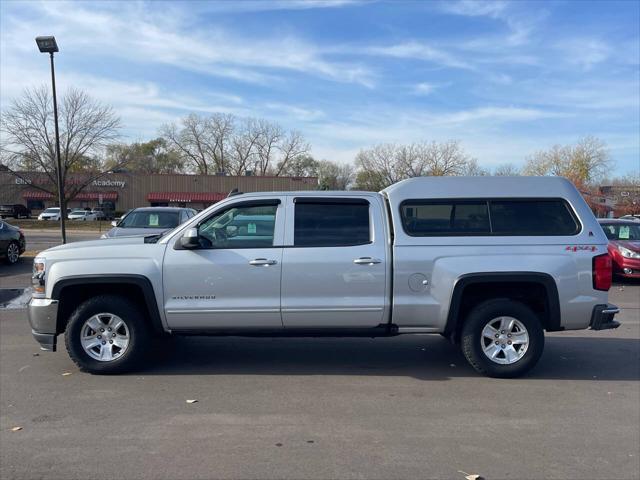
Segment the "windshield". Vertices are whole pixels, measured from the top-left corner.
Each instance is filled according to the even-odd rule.
[[[48,208],[42,213],[57,213],[59,212],[59,208]]]
[[[82,209],[76,209],[72,210],[71,214],[84,214],[86,211]]]
[[[602,227],[606,235],[609,240],[640,240],[640,225],[634,224],[603,224]]]
[[[148,211],[133,211],[126,216],[117,226],[121,228],[173,228],[179,225],[179,216],[177,212],[170,212],[162,211],[158,212]]]

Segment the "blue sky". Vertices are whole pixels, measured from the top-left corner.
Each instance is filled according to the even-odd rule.
[[[190,113],[225,112],[267,118],[301,131],[311,143],[315,157],[350,162],[359,149],[383,142],[406,142],[457,139],[486,168],[509,162],[521,165],[529,154],[557,143],[571,143],[588,134],[605,139],[616,162],[616,173],[640,171],[640,1],[551,1],[526,2],[289,0],[285,1],[203,2],[107,2],[3,1],[0,5],[0,100],[2,108],[25,87],[49,81],[47,57],[37,52],[34,36],[55,34],[62,51],[56,57],[58,88],[80,87],[102,101],[112,104],[122,118],[124,140],[146,140],[155,136],[160,125]]]

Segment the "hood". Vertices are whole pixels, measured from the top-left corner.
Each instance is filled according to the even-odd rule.
[[[125,237],[127,238],[102,239],[74,242],[56,246],[42,252],[42,255],[46,257],[46,252],[55,252],[83,248],[90,248],[95,249],[106,246],[137,245],[144,244],[144,237]]]
[[[21,229],[18,227],[10,224],[5,221],[4,224],[4,229],[12,231],[18,231]]]
[[[623,247],[636,252],[640,252],[640,241],[638,240],[611,240],[611,243],[615,245],[619,245]]]
[[[128,228],[114,227],[105,234],[107,238],[124,237],[136,237],[154,235],[162,233],[166,231],[171,230],[171,228]]]

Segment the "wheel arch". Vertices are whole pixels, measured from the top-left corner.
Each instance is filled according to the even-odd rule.
[[[542,320],[543,328],[548,331],[559,331],[564,329],[561,325],[561,316],[559,298],[556,282],[551,275],[539,272],[480,272],[462,275],[455,282],[451,298],[444,335],[457,341],[461,327],[468,312],[476,305],[483,301],[495,298],[508,298],[521,301],[535,310]],[[534,296],[543,294],[543,298],[539,299]]]
[[[67,277],[58,280],[53,287],[51,298],[59,301],[59,307],[56,333],[63,333],[70,316],[79,303],[97,294],[109,293],[123,296],[132,300],[142,307],[147,315],[147,319],[153,333],[161,335],[165,332],[151,281],[145,275],[123,274],[121,275],[83,275]],[[75,295],[78,300],[73,303],[70,299],[70,295]],[[96,288],[101,288],[100,292],[96,292]]]

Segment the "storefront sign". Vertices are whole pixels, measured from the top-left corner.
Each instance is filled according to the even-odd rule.
[[[126,185],[126,182],[122,180],[96,180],[92,182],[93,187],[94,186],[101,187],[115,187],[123,189]]]
[[[123,180],[115,180],[101,179],[99,180],[94,180],[90,185],[97,187],[102,187],[117,188],[124,189],[127,183]],[[46,179],[39,179],[35,180],[16,177],[15,182],[16,185],[27,185],[36,184],[41,185],[50,184]],[[81,184],[84,182],[79,179],[70,179],[65,182],[66,185],[74,185]]]

